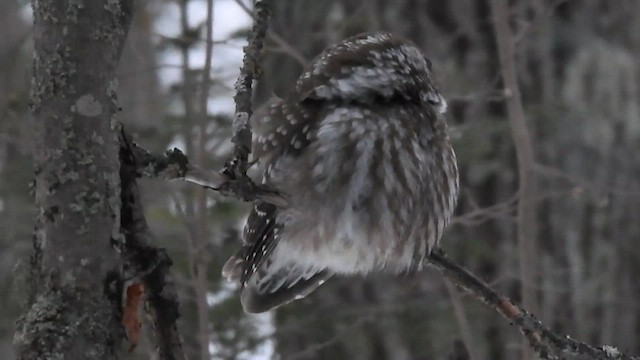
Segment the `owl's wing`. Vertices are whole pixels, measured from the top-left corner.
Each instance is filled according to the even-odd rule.
[[[331,277],[332,273],[326,270],[318,270],[317,268],[307,267],[292,263],[277,263],[267,258],[262,265],[248,281],[242,290],[241,295],[241,302],[245,311],[249,313],[258,313],[267,311],[271,309],[305,297]]]
[[[231,280],[239,280],[241,284],[241,301],[246,312],[253,313],[263,312],[308,295],[332,275],[328,271],[293,263],[276,263],[272,257],[274,248],[277,246],[279,233],[283,226],[277,222],[277,207],[264,202],[257,202],[249,216],[243,233],[245,243],[239,253],[228,261],[223,268],[223,274]]]

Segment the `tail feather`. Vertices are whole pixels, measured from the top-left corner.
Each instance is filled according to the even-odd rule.
[[[252,276],[242,290],[241,297],[241,302],[245,311],[251,313],[258,313],[267,311],[271,309],[305,297],[330,278],[333,274],[327,270],[308,268],[295,264],[290,263],[283,266],[278,266],[265,262],[261,268]]]
[[[283,226],[277,220],[277,207],[263,202],[257,202],[247,221],[244,232],[244,244],[238,253],[230,258],[223,267],[222,273],[228,280],[241,283],[241,302],[245,311],[249,313],[255,313],[264,312],[297,299],[304,297],[314,290],[330,277],[332,273],[324,269],[313,267],[291,262],[274,261],[274,250],[278,243],[279,233]]]

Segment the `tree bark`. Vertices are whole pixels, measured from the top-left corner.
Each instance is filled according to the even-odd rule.
[[[31,109],[34,119],[34,154],[36,177],[35,196],[38,213],[33,241],[33,249],[28,307],[18,323],[15,338],[17,359],[115,359],[124,335],[121,325],[120,262],[116,249],[124,243],[120,228],[120,210],[119,143],[116,131],[115,115],[117,111],[115,70],[124,44],[132,13],[132,0],[72,1],[33,0],[35,53],[31,100]]]

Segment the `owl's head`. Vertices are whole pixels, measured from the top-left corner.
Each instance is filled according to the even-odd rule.
[[[433,76],[431,63],[414,43],[391,34],[382,32],[361,34],[347,39],[327,49],[310,63],[296,84],[296,95],[302,99],[319,99],[340,100],[348,102],[368,102],[398,99],[430,103],[440,114],[446,111],[446,102],[437,89]]]

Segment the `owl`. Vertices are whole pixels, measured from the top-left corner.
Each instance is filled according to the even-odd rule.
[[[446,102],[435,86],[431,63],[413,43],[388,33],[368,33],[349,38],[327,49],[310,63],[287,98],[273,100],[253,117],[254,134],[253,151],[263,175],[263,183],[282,192],[289,202],[285,209],[260,201],[255,203],[244,228],[242,249],[223,266],[223,276],[240,284],[243,309],[250,313],[263,312],[307,295],[333,275],[366,274],[375,271],[399,273],[420,269],[425,259],[438,243],[454,209],[459,191],[456,157],[449,141],[445,119]]]

